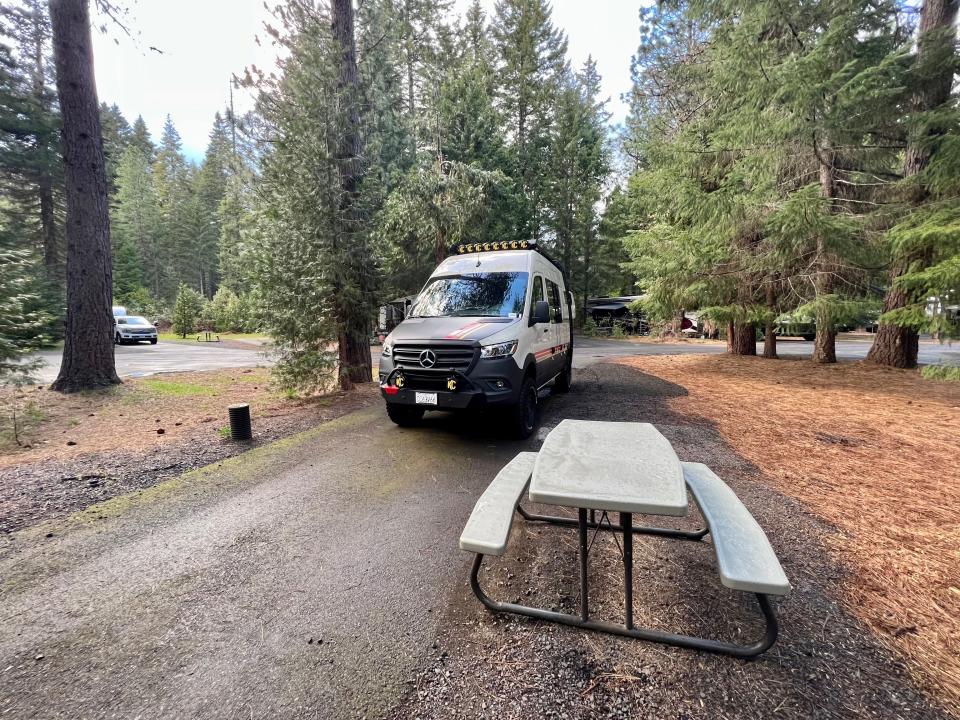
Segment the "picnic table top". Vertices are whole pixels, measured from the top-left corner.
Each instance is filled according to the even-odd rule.
[[[530,484],[529,497],[532,502],[591,509],[674,516],[682,516],[687,514],[687,497],[682,467],[669,441],[650,423],[585,421],[566,419],[549,432],[537,456]]]

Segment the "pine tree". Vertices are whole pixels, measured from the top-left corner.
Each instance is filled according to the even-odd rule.
[[[954,337],[960,334],[960,321],[938,306],[949,303],[960,285],[960,222],[956,210],[960,188],[954,180],[960,175],[960,132],[960,116],[951,90],[960,62],[956,49],[956,20],[960,3],[956,0],[925,0],[921,10],[916,57],[910,73],[910,86],[916,90],[910,104],[912,131],[904,162],[905,192],[915,209],[891,232],[894,260],[891,272],[892,286],[885,295],[880,326],[867,359],[889,366],[907,368],[916,367],[919,345],[918,331],[929,330],[941,337]],[[928,308],[928,297],[938,298],[932,303],[935,308]]]
[[[120,383],[114,364],[112,301],[112,275],[108,201],[97,99],[95,85],[88,5],[86,0],[51,0],[50,8],[56,64],[56,81],[63,125],[62,138],[67,206],[67,308],[65,341],[60,371],[51,388],[65,393]]]
[[[633,95],[631,153],[639,167],[634,185],[639,233],[632,251],[663,302],[673,303],[676,314],[690,303],[709,310],[715,320],[733,324],[733,350],[754,353],[755,322],[767,327],[767,354],[773,356],[772,324],[779,306],[793,307],[816,318],[818,331],[814,359],[833,362],[835,327],[860,311],[869,288],[869,268],[876,264],[876,230],[885,220],[877,213],[886,179],[892,177],[899,131],[896,109],[902,102],[902,38],[894,5],[841,0],[813,4],[798,0],[792,3],[703,3],[704,15],[669,7],[646,16],[650,25],[633,70],[657,91],[647,94],[639,83]]]
[[[116,190],[116,177],[120,159],[130,139],[131,128],[116,104],[109,106],[101,102],[100,113],[103,137],[103,144],[109,193],[112,197]]]
[[[116,181],[117,189],[114,196],[111,220],[116,250],[123,246],[129,260],[131,249],[136,252],[141,270],[141,280],[156,298],[163,297],[171,279],[166,249],[161,242],[162,234],[160,210],[151,176],[148,160],[138,145],[131,143],[120,158]]]
[[[397,0],[398,30],[400,34],[405,86],[405,105],[410,143],[408,166],[414,163],[422,140],[430,137],[429,122],[424,116],[423,108],[426,104],[424,97],[432,95],[433,89],[431,66],[435,59],[437,36],[441,20],[452,5],[452,0]]]
[[[195,239],[193,235],[197,228],[199,212],[192,201],[192,185],[195,172],[183,156],[181,138],[171,119],[167,116],[152,166],[151,177],[159,213],[158,224],[158,257],[154,260],[144,256],[145,265],[163,262],[170,270],[168,278],[160,283],[154,291],[161,297],[172,299],[176,290],[173,279],[187,281],[199,291],[201,281],[194,262]]]
[[[270,132],[268,148],[262,159],[254,225],[244,234],[254,267],[253,278],[260,325],[272,336],[279,362],[275,372],[281,385],[306,390],[326,388],[337,379],[341,385],[372,380],[369,347],[369,320],[373,313],[374,257],[366,235],[370,200],[361,181],[364,171],[358,132],[361,127],[359,86],[354,59],[351,7],[348,0],[336,0],[330,15],[314,13],[312,4],[293,2],[284,7],[277,39],[288,53],[279,78],[256,78],[261,94],[259,106]]]
[[[44,265],[48,281],[59,284],[63,276],[62,158],[60,153],[58,108],[53,82],[53,68],[50,43],[51,29],[46,4],[38,0],[25,0],[25,2],[0,8],[0,46],[8,46],[0,58],[3,68],[0,72],[0,128],[4,141],[0,147],[0,179],[5,197],[13,201],[29,220],[22,225],[26,236],[43,248]]]
[[[172,314],[172,331],[183,338],[196,330],[204,309],[204,299],[202,295],[181,282],[179,286]]]
[[[147,160],[149,164],[153,164],[154,158],[155,148],[148,129],[142,117],[138,115],[131,130],[129,138],[128,144],[136,146]]]
[[[524,206],[515,221],[515,237],[539,239],[544,225],[544,197],[549,180],[544,160],[549,142],[549,131],[553,118],[552,107],[559,94],[566,67],[567,42],[564,34],[552,25],[550,7],[546,0],[498,0],[492,27],[496,56],[500,60],[497,68],[499,109],[504,119],[506,134],[512,138],[510,175],[521,189]]]

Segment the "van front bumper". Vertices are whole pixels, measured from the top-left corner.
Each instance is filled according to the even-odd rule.
[[[379,378],[381,395],[387,403],[418,406],[425,409],[448,410],[474,409],[487,406],[504,406],[517,404],[524,373],[512,357],[491,359],[479,359],[467,374],[437,370],[429,372],[415,368],[395,367],[391,358],[380,357]],[[437,393],[437,404],[417,404],[416,399],[417,392]],[[456,383],[456,390],[444,389],[447,381],[453,379]],[[398,376],[402,378],[398,387]]]

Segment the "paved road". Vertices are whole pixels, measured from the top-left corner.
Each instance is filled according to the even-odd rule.
[[[144,344],[115,346],[115,353],[117,372],[122,377],[139,377],[160,373],[212,370],[224,368],[245,367],[269,364],[259,350],[234,348],[202,343],[181,343],[160,341],[157,345]],[[56,379],[61,362],[62,350],[49,350],[37,353],[45,364],[36,375],[41,382],[49,383]]]
[[[259,350],[225,347],[212,344],[161,342],[155,345],[120,346],[116,348],[117,371],[121,377],[138,377],[157,373],[197,371],[271,364]],[[725,352],[724,344],[717,343],[663,343],[618,341],[594,338],[576,338],[574,366],[579,368],[604,358],[637,355],[720,353]],[[922,364],[960,364],[960,344],[944,345],[925,340],[920,346],[919,359]],[[837,356],[842,360],[864,359],[873,340],[869,337],[841,336],[837,344]],[[50,383],[57,377],[62,353],[58,350],[38,353],[45,363],[37,376],[41,382]],[[782,340],[778,344],[778,352],[785,356],[811,356],[813,342]],[[375,365],[380,354],[375,347],[373,354]]]
[[[621,341],[593,338],[575,338],[574,367],[581,367],[605,358],[638,355],[724,353],[726,349],[723,343],[703,343],[694,341],[683,343],[668,343]],[[921,342],[918,358],[921,364],[949,364],[960,365],[960,343],[945,345],[926,340]],[[837,342],[837,357],[841,360],[860,360],[865,358],[874,338],[868,336],[839,336]],[[814,343],[800,340],[783,339],[778,342],[778,353],[782,356],[811,357]],[[758,352],[762,352],[762,343],[758,343]]]

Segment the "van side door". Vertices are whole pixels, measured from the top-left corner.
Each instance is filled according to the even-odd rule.
[[[545,278],[547,299],[550,306],[551,324],[550,336],[551,340],[548,378],[556,375],[562,371],[566,357],[565,352],[567,342],[565,328],[568,311],[564,305],[562,293],[558,284],[549,278]]]
[[[550,358],[553,341],[552,322],[546,323],[537,323],[530,326],[530,331],[532,335],[531,350],[534,355],[536,363],[536,381],[538,386],[547,382],[550,378]],[[532,318],[534,309],[538,301],[547,300],[541,275],[534,274],[528,318]]]

